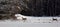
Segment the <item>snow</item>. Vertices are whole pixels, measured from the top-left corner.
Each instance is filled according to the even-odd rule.
[[[16,14],[15,16],[16,16],[18,20],[8,20],[0,21],[0,27],[60,27],[60,17],[36,17],[24,16],[20,14]],[[57,21],[53,21],[52,18],[57,18],[59,20]],[[23,18],[27,18],[27,20],[23,21],[25,20],[22,20],[22,16]]]
[[[0,23],[0,27],[60,27],[60,23],[29,23],[23,22],[23,23],[19,21],[13,21],[7,20],[5,21],[1,21]]]

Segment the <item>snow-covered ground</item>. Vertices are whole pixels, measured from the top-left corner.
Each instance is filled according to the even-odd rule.
[[[0,23],[0,27],[60,27],[60,23],[29,23],[17,21],[13,21],[7,20],[5,21],[1,21]]]
[[[0,21],[0,27],[60,27],[60,17],[33,17],[20,15],[19,14],[17,15],[16,16],[18,20],[10,20]],[[26,18],[26,20],[22,20],[22,18]],[[58,20],[56,21],[55,19],[54,21],[51,19],[53,19],[53,18]]]

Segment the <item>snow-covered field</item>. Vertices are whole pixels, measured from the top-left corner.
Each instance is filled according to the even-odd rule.
[[[60,23],[29,23],[25,22],[15,21],[5,20],[7,21],[1,21],[0,23],[0,27],[60,27]]]
[[[60,23],[30,23],[26,22],[14,21],[7,20],[5,21],[0,21],[0,27],[60,27]]]
[[[25,16],[17,16],[17,19],[19,20],[8,20],[0,21],[0,27],[60,27],[60,17],[35,17]],[[54,21],[51,19],[56,18],[57,20],[58,21]],[[28,18],[26,20],[22,20],[22,17],[24,18]]]

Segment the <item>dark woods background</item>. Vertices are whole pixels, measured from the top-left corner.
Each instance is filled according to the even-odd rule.
[[[16,19],[14,15],[16,14],[20,14],[28,16],[60,16],[60,0],[0,0],[0,19],[10,19],[11,18]]]
[[[29,0],[27,4],[28,9],[27,7],[28,10],[26,12],[25,10],[21,12],[21,14],[29,16],[60,16],[60,0]]]

